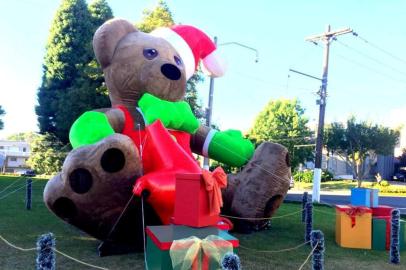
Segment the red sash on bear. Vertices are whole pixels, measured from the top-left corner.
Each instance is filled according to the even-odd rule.
[[[175,191],[175,175],[179,173],[201,173],[201,169],[197,162],[193,157],[190,147],[190,134],[182,131],[167,130],[159,120],[148,126],[143,130],[139,130],[134,126],[134,122],[128,110],[123,106],[117,106],[118,109],[122,110],[125,115],[125,121],[124,128],[122,133],[130,137],[138,148],[142,160],[144,175],[137,180],[134,186],[133,193],[139,197],[143,190],[148,190],[150,194],[147,201],[150,203],[159,216],[163,224],[169,224],[174,211]]]

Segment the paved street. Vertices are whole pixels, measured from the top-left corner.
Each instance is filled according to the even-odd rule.
[[[406,201],[406,197],[379,196],[379,205],[386,205],[398,208],[405,208],[400,210],[402,214],[406,214]],[[350,204],[350,198],[349,194],[337,194],[325,193],[321,192],[321,203],[334,204]],[[285,199],[291,201],[302,201],[303,192],[294,191],[290,191]]]

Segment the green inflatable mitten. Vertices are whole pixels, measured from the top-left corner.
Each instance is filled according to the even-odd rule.
[[[209,144],[208,151],[209,157],[226,164],[232,166],[239,167],[243,165],[249,161],[252,156],[254,152],[254,145],[248,139],[244,139],[241,132],[237,130],[228,130],[221,132],[216,132]]]
[[[75,149],[79,147],[92,144],[97,142],[101,140],[106,137],[115,133],[109,122],[107,117],[104,113],[92,111],[88,111],[81,115],[73,124],[70,130],[69,137],[70,142],[73,148]]]
[[[147,123],[150,124],[159,119],[163,124],[167,128],[178,130],[185,131],[189,133],[194,134],[198,128],[200,124],[194,115],[188,103],[184,101],[172,102],[160,99],[146,92],[139,101],[138,105],[143,113]]]

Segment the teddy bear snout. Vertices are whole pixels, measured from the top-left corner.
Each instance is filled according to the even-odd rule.
[[[166,63],[161,66],[161,73],[167,78],[171,80],[179,80],[181,77],[181,72],[176,66],[172,64]]]

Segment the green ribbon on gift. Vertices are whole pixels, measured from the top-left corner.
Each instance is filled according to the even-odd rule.
[[[203,239],[200,239],[194,236],[183,239],[178,240],[174,240],[171,246],[169,251],[172,262],[173,269],[179,270],[200,269],[205,269],[201,267],[197,269],[197,262],[202,254],[203,262],[206,258],[206,263],[208,263],[207,260],[214,261],[220,265],[221,260],[226,253],[233,251],[233,247],[231,243],[218,236],[214,235],[210,235]]]

